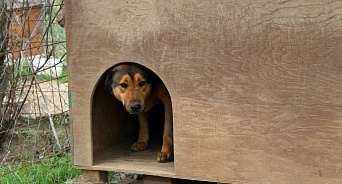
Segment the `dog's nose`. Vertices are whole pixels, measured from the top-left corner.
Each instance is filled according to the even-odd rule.
[[[139,112],[141,108],[141,105],[139,104],[132,104],[131,103],[130,108],[133,112]]]

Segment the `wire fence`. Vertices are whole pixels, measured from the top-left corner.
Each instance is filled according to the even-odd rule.
[[[72,168],[71,161],[71,132],[69,122],[67,63],[65,35],[63,20],[64,0],[1,0],[0,5],[0,47],[0,111],[1,115],[0,130],[0,183],[62,183],[79,175],[80,171]]]

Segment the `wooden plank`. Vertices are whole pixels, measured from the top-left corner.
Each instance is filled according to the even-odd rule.
[[[143,184],[169,184],[173,183],[171,182],[171,178],[167,178],[161,177],[151,176],[145,175],[143,178]]]
[[[68,103],[76,102],[69,109],[71,118],[73,122],[72,126],[73,152],[73,164],[79,165],[90,166],[92,165],[93,161],[91,154],[92,152],[91,131],[88,113],[89,107],[89,101],[84,101],[85,104],[79,104],[80,99],[79,96],[85,97],[85,96],[76,92],[78,87],[77,82],[73,82],[77,77],[74,72],[71,63],[68,58],[68,76],[69,98],[71,98]],[[66,27],[70,27],[66,31],[66,36],[67,40],[66,47],[68,52],[70,52],[69,58],[73,61],[77,61],[77,52],[72,52],[75,45],[72,41],[73,35],[72,26],[72,22],[74,15],[72,9],[73,5],[72,1],[65,1],[65,11]],[[85,115],[80,117],[80,114]],[[74,88],[74,83],[76,84]]]
[[[68,13],[72,12],[71,19],[67,18],[68,60],[72,101],[72,116],[74,122],[75,138],[81,140],[74,142],[75,162],[81,167],[92,167],[89,161],[83,162],[84,158],[92,157],[94,150],[82,149],[76,145],[81,143],[85,145],[92,141],[91,134],[87,132],[91,130],[90,100],[99,79],[106,70],[117,63],[131,61],[145,65],[157,73],[168,87],[173,102],[175,151],[174,176],[170,172],[170,177],[230,183],[342,183],[342,177],[342,122],[342,59],[342,2],[337,0],[313,2],[309,1],[201,1],[146,1],[130,2],[118,0],[114,5],[111,1],[69,0]],[[151,175],[169,175],[159,170],[153,170],[152,164],[150,170],[144,171]],[[116,164],[102,165],[103,169],[115,170]],[[128,168],[131,164],[126,162]]]
[[[162,163],[157,163],[157,155],[161,148],[161,144],[151,143],[148,150],[143,151],[139,152],[134,152],[130,150],[131,143],[127,144],[120,145],[104,151],[95,155],[93,168],[100,170],[109,170],[132,173],[150,175],[156,175],[164,177],[171,177],[175,174],[174,171],[174,162]]]

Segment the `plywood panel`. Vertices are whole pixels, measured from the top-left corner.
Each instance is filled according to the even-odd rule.
[[[164,176],[168,177],[172,177],[175,175],[174,170],[174,162],[162,163],[157,163],[157,155],[161,148],[161,144],[151,143],[149,149],[142,152],[134,152],[129,149],[132,144],[126,144],[111,148],[101,153],[95,155],[94,166],[92,167],[101,170],[111,170],[125,172],[136,173],[150,175],[154,175],[157,173]]]
[[[96,82],[105,70],[117,63],[129,61],[140,63],[148,67],[158,74],[167,86],[172,97],[174,118],[175,162],[175,177],[191,179],[203,179],[222,182],[291,183],[342,183],[342,87],[342,52],[342,1],[227,1],[115,1],[77,1],[68,1],[68,12],[72,12],[71,19],[67,19],[68,44],[68,56],[71,78],[71,92],[81,96],[72,99],[73,107],[73,119],[75,124],[84,119],[88,127],[89,119],[74,112],[89,112],[88,103],[85,99],[89,99]],[[74,136],[86,136],[84,132]],[[164,175],[156,171],[155,175]],[[83,110],[75,110],[80,106]]]

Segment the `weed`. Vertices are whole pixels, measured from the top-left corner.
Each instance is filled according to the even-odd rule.
[[[111,182],[117,181],[120,180],[120,173],[119,172],[109,171],[108,172],[108,181]]]
[[[64,183],[68,180],[76,177],[82,174],[82,170],[77,169],[73,169],[70,161],[71,159],[71,154],[69,153],[62,157],[54,156],[49,159],[47,158],[38,163],[26,162],[26,170],[23,162],[19,163],[9,164],[5,166],[0,166],[0,174],[4,176],[0,177],[1,183],[28,183],[28,181],[31,183],[54,183],[54,181],[57,183]],[[29,160],[33,157],[26,156],[27,160]]]

